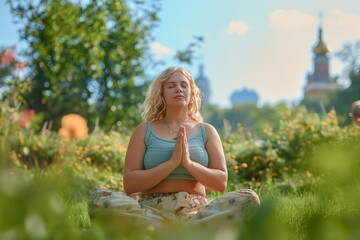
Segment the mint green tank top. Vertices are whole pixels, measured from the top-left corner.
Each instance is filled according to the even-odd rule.
[[[171,158],[176,140],[169,140],[156,135],[152,129],[151,122],[148,122],[147,127],[147,131],[145,136],[145,140],[146,150],[144,158],[144,169],[150,169],[155,167],[162,163],[166,162]],[[208,168],[208,155],[205,147],[206,139],[206,133],[204,123],[200,123],[200,130],[192,137],[188,139],[189,151],[191,160],[196,162]],[[183,165],[179,165],[166,179],[194,179],[192,175],[187,171]]]

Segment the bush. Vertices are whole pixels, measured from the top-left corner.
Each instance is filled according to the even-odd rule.
[[[271,185],[275,184],[283,188],[295,190],[310,186],[316,182],[321,173],[314,169],[311,164],[316,154],[325,147],[330,148],[337,145],[346,143],[355,139],[360,143],[360,128],[356,128],[352,126],[341,128],[337,125],[335,110],[330,111],[326,116],[322,117],[316,114],[308,114],[304,108],[300,108],[286,112],[280,123],[278,131],[274,133],[271,128],[263,130],[268,137],[264,140],[255,139],[249,134],[244,132],[240,125],[237,132],[230,134],[224,138],[224,147],[228,163],[230,180],[230,185],[236,187],[239,183],[252,188],[260,187],[263,184]]]

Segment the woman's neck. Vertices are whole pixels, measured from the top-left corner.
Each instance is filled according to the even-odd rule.
[[[185,122],[189,120],[188,114],[187,110],[181,111],[177,110],[175,111],[169,110],[167,109],[165,117],[163,118],[166,123],[176,123],[177,125],[181,125],[185,123]]]

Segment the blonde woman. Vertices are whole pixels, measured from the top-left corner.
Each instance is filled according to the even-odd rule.
[[[226,162],[221,140],[216,130],[212,125],[203,122],[199,111],[201,104],[200,92],[193,78],[185,69],[178,67],[168,67],[150,85],[143,107],[144,111],[142,115],[145,121],[136,127],[129,142],[125,160],[124,175],[124,187],[125,193],[118,193],[103,189],[94,193],[89,203],[89,208],[91,216],[104,211],[103,204],[107,206],[106,211],[116,211],[120,216],[125,216],[133,222],[145,224],[161,225],[165,222],[180,219],[201,223],[209,222],[242,220],[259,205],[260,201],[256,193],[249,189],[244,189],[233,192],[227,193],[209,202],[206,197],[207,190],[222,192],[226,190],[228,177]]]

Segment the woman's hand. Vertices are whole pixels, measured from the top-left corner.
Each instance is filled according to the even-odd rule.
[[[183,138],[183,133],[180,129],[177,134],[176,144],[175,142],[175,144],[173,153],[171,158],[170,161],[174,163],[176,167],[181,164],[182,160],[183,150],[183,142],[182,144]]]
[[[183,136],[182,141],[182,150],[183,148],[182,154],[182,158],[181,162],[184,167],[186,168],[191,163],[189,150],[189,146],[187,140],[186,130],[185,127],[181,127],[180,129],[180,133],[181,131]]]

